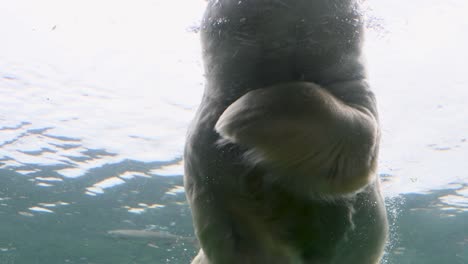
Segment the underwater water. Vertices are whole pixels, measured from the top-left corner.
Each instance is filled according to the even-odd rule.
[[[182,185],[183,164],[182,155],[185,133],[203,92],[203,71],[201,63],[198,27],[205,3],[201,0],[81,1],[41,0],[1,1],[0,41],[0,264],[71,263],[79,264],[188,263],[197,251],[189,210]],[[370,81],[378,99],[383,135],[379,168],[391,225],[391,235],[383,263],[388,264],[468,264],[468,96],[468,77],[466,67],[468,56],[468,2],[464,0],[438,1],[433,0],[391,1],[367,0],[368,31],[365,49],[369,66]]]

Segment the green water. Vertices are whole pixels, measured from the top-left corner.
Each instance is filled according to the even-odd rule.
[[[124,185],[114,187],[101,195],[91,196],[83,194],[83,190],[91,182],[129,170],[143,172],[162,165],[157,163],[147,164],[139,162],[125,161],[118,164],[110,165],[92,171],[85,177],[73,181],[60,183],[51,188],[37,188],[30,179],[35,175],[24,176],[11,170],[0,170],[0,264],[29,264],[60,263],[105,264],[188,263],[196,251],[196,246],[192,243],[163,238],[125,238],[108,236],[107,230],[126,229],[166,231],[172,234],[188,237],[193,235],[189,210],[183,193],[166,193],[171,189],[182,184],[181,176],[167,177],[157,176],[135,179]],[[449,206],[441,202],[441,198],[456,194],[455,190],[441,190],[426,194],[408,194],[386,199],[391,225],[391,236],[384,263],[391,264],[457,264],[468,263],[468,212],[466,207]],[[148,209],[139,214],[129,212],[128,206],[140,207],[144,204],[159,204],[165,206],[154,209]],[[47,208],[54,212],[39,212],[27,209],[39,204],[43,208]],[[55,202],[57,206],[49,206]]]

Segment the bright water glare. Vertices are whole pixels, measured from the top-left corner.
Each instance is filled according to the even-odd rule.
[[[182,184],[183,165],[182,156],[185,132],[203,93],[203,71],[201,63],[198,27],[206,2],[201,0],[142,0],[136,1],[110,0],[41,0],[0,0],[0,34],[3,38],[0,42],[0,264],[69,263],[105,264],[152,263],[188,263],[196,252],[189,208],[185,200]],[[468,2],[464,0],[438,1],[370,0],[366,2],[368,24],[367,41],[365,47],[372,87],[377,96],[383,133],[379,172],[382,179],[391,225],[391,237],[384,262],[390,264],[468,264],[468,78],[467,71],[468,51]]]

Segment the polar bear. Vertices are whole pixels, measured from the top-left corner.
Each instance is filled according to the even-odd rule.
[[[363,20],[358,0],[213,0],[208,3],[202,23],[201,34],[206,82],[205,92],[201,104],[189,129],[184,153],[185,165],[184,182],[188,201],[191,207],[195,231],[202,248],[191,264],[376,264],[380,262],[387,236],[387,224],[385,208],[376,171],[380,134],[375,98],[368,85],[361,48],[363,39]]]

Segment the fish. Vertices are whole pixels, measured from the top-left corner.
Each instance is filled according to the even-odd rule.
[[[199,243],[195,237],[185,236],[176,235],[166,231],[155,230],[141,229],[116,229],[107,231],[107,235],[114,238],[125,239],[139,239],[154,240],[152,239],[161,240],[165,240],[169,242],[188,242],[196,244]]]

